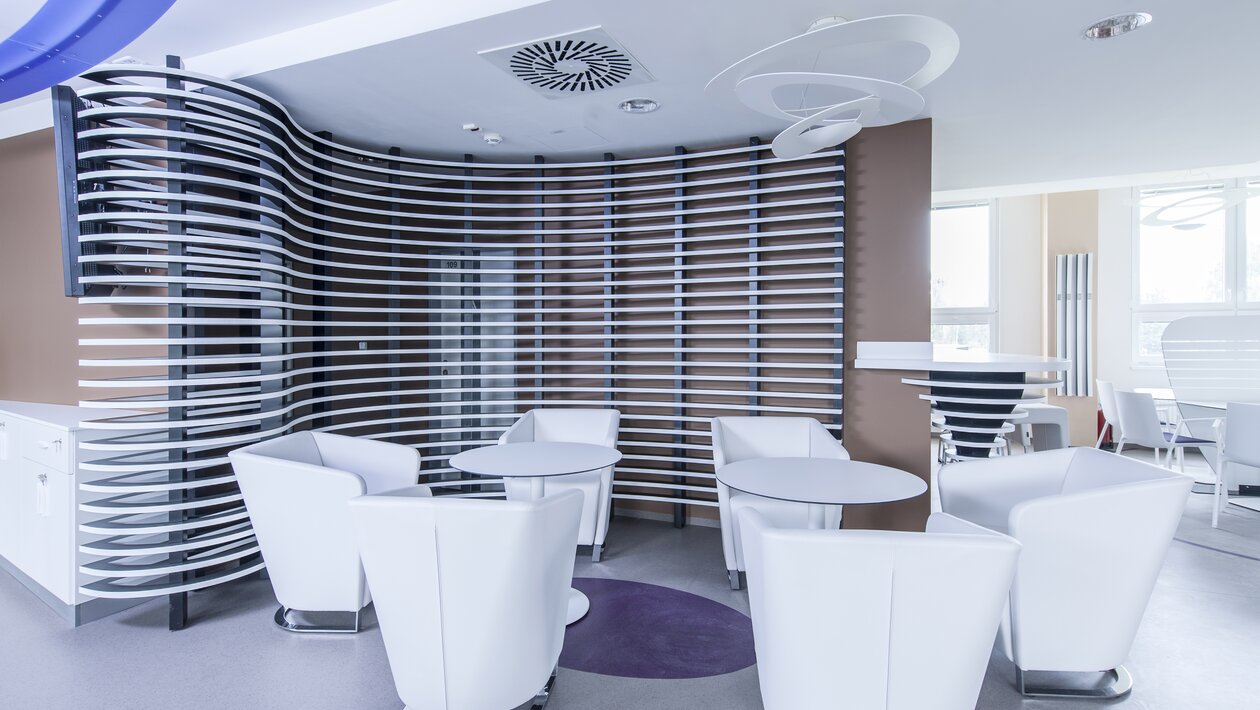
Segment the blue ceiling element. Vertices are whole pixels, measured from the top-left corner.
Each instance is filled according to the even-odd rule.
[[[138,37],[169,9],[176,0],[48,0],[28,22],[0,44],[0,103],[31,94],[85,72],[110,57]]]

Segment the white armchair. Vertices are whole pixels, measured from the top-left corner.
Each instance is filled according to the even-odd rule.
[[[284,629],[299,632],[358,632],[360,612],[371,601],[351,527],[347,500],[358,496],[417,484],[420,458],[414,447],[318,432],[300,432],[264,441],[228,453],[280,608],[274,621]],[[293,610],[309,612],[340,612],[354,614],[353,625],[315,625],[298,623],[289,617]]]
[[[849,459],[848,452],[816,419],[804,417],[757,416],[753,417],[715,417],[711,424],[714,466],[716,472],[729,463],[748,459],[782,457],[805,457]],[[733,490],[718,481],[717,486],[724,557],[731,589],[741,588],[740,575],[745,569],[739,533],[739,510],[753,507],[778,527],[808,527],[808,504],[772,499]],[[826,506],[824,528],[836,528],[840,524],[841,506]]]
[[[1027,695],[1115,697],[1127,693],[1133,681],[1123,667],[1192,486],[1192,478],[1149,464],[1091,448],[1074,448],[990,460],[958,463],[942,468],[938,480],[943,511],[1018,539],[1023,546],[1002,635],[1003,649],[1015,666],[1019,691]],[[1109,672],[1112,681],[1102,687],[1083,689],[1034,685],[1024,675],[1038,670],[1064,673]]]
[[[938,512],[929,518],[926,533],[870,531],[778,529],[754,509],[740,512],[760,688],[765,710],[796,710],[831,706],[867,710],[974,710],[1015,569],[1020,545],[1010,538]]]
[[[534,699],[534,708],[546,704],[564,638],[569,591],[574,565],[572,542],[577,533],[583,502],[578,491],[566,491],[532,501],[503,501],[449,497],[412,497],[417,487],[380,495],[361,496],[349,504],[398,696],[410,710],[505,710]]]
[[[542,408],[528,411],[500,436],[498,444],[542,441],[584,443],[616,448],[619,429],[620,412],[614,409],[568,408]],[[548,494],[569,490],[580,490],[584,496],[581,524],[576,536],[577,545],[591,545],[593,562],[599,562],[605,544],[611,512],[613,470],[611,466],[596,471],[548,478],[546,486]],[[528,498],[529,481],[522,479],[505,479],[504,484],[507,491],[518,487],[519,498]]]

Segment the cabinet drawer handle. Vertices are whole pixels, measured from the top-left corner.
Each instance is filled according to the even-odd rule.
[[[52,441],[38,441],[39,448],[45,450],[55,447],[59,452],[62,445],[62,440],[59,438]]]

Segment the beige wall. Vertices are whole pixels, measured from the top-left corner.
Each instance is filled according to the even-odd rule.
[[[926,341],[930,339],[930,264],[929,221],[931,198],[931,121],[921,120],[883,128],[865,129],[846,144],[845,323],[845,446],[855,459],[880,463],[913,472],[927,480],[930,474],[929,404],[900,382],[903,372],[852,369],[858,341]],[[896,504],[846,508],[844,527],[920,530],[930,510],[928,496]]]
[[[1054,306],[1056,267],[1055,257],[1061,254],[1080,253],[1098,253],[1098,231],[1099,197],[1097,190],[1047,194],[1043,203],[1046,253],[1044,290],[1045,298],[1045,346],[1047,354],[1053,355],[1055,347],[1056,313]],[[1093,446],[1097,435],[1097,398],[1093,397],[1051,395],[1048,402],[1068,409],[1072,446]],[[1097,364],[1098,324],[1097,295],[1091,307],[1093,313],[1090,360]],[[1095,295],[1097,292],[1097,268],[1095,268]]]
[[[0,399],[75,404],[79,401],[77,382],[77,301],[64,296],[56,174],[52,130],[46,130],[0,141]]]

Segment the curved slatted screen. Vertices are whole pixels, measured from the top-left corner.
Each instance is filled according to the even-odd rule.
[[[494,482],[471,483],[446,463],[463,448],[490,444],[522,411],[541,406],[614,406],[623,413],[615,498],[694,506],[715,506],[707,418],[722,414],[815,415],[838,435],[841,427],[844,155],[840,149],[780,162],[755,140],[740,146],[623,160],[516,163],[432,160],[355,149],[298,127],[282,106],[248,87],[183,71],[130,65],[102,68],[88,75],[96,84],[76,93],[79,260],[85,295],[83,385],[100,395],[83,406],[148,411],[144,416],[106,417],[94,425],[115,435],[86,445],[89,493],[84,593],[97,596],[142,596],[184,592],[248,574],[262,566],[225,454],[232,449],[266,437],[309,428],[395,441],[421,450],[424,480],[442,492],[492,496]]]

